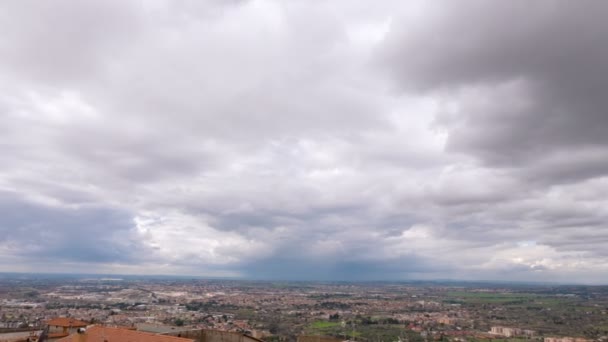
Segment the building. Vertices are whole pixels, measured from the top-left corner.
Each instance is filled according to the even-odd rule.
[[[95,325],[88,328],[80,328],[77,332],[56,341],[59,342],[192,342],[195,340],[186,338],[155,334],[122,328],[118,328]]]
[[[545,337],[544,340],[544,342],[591,342],[591,340],[583,338],[567,337]]]
[[[24,332],[1,333],[0,334],[0,342],[25,342],[23,341],[31,342],[37,342],[42,331],[26,331]]]
[[[437,320],[438,323],[446,325],[453,325],[456,323],[456,319],[445,316],[441,316],[443,317],[439,317]]]
[[[194,330],[166,333],[169,335],[181,337],[185,337],[193,340],[197,342],[265,342],[261,340],[253,337],[249,335],[237,332],[226,331],[207,329],[194,329]],[[328,341],[315,341],[318,342],[330,342]],[[306,341],[309,342],[316,342],[314,341]]]
[[[168,325],[161,324],[143,323],[135,323],[135,330],[156,334],[169,334],[174,333],[178,334],[181,332],[192,330],[192,327],[179,327]]]
[[[78,328],[85,328],[89,323],[72,318],[64,317],[59,317],[50,320],[45,323],[48,328],[48,340],[51,341],[67,336],[72,333],[76,332]]]
[[[490,334],[498,335],[506,337],[524,336],[529,337],[533,337],[535,334],[535,332],[531,330],[516,328],[497,326],[493,326],[495,327],[491,327]]]

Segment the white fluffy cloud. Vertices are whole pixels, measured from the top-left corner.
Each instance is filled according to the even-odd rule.
[[[491,4],[479,1],[466,1],[446,7],[427,2],[385,2],[372,8],[364,1],[210,1],[204,2],[64,1],[48,5],[25,1],[5,3],[0,14],[0,193],[0,270],[153,273],[292,279],[382,279],[441,278],[566,281],[573,275],[582,281],[600,282],[608,257],[603,246],[608,240],[606,203],[608,143],[602,133],[607,124],[603,96],[595,96],[606,69],[604,49],[597,41],[608,28],[601,15],[608,6],[588,3],[575,11],[565,2]],[[584,19],[585,40],[567,39],[587,4],[594,15]],[[524,23],[513,32],[512,17],[522,18]],[[483,13],[484,21],[466,19]],[[539,54],[555,64],[541,62]],[[567,79],[579,87],[562,83]]]

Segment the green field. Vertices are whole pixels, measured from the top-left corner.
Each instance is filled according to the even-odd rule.
[[[332,328],[340,325],[341,324],[337,322],[321,321],[316,321],[311,324],[311,327],[314,329],[323,329]]]
[[[538,294],[528,293],[509,293],[487,292],[478,292],[456,291],[448,291],[446,295],[454,297],[477,298],[494,298],[498,297],[505,298],[536,298],[540,296]]]
[[[453,302],[461,301],[467,303],[485,303],[490,304],[494,303],[496,304],[519,303],[530,302],[540,298],[537,294],[521,293],[498,293],[476,292],[454,291],[447,292],[448,301]]]
[[[332,336],[340,338],[356,338],[362,341],[393,341],[397,340],[399,336],[407,337],[412,342],[421,340],[419,334],[408,331],[401,325],[381,324],[366,325],[358,324],[353,328],[350,324],[343,328],[340,322],[321,321],[317,321],[310,324],[305,334],[315,335]]]
[[[575,303],[575,299],[567,298],[556,298],[556,297],[530,293],[503,293],[481,292],[453,291],[449,291],[444,302],[451,303],[474,304],[489,304],[508,305],[513,307],[522,306],[526,307],[553,308],[558,308],[564,306],[571,306]]]
[[[341,337],[347,336],[351,338],[355,337],[359,337],[363,334],[357,330],[353,330],[351,326],[343,327],[342,326],[341,322],[321,321],[312,322],[306,332],[307,334],[332,336]]]

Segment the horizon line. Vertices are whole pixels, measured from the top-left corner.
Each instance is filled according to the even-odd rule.
[[[52,276],[58,278],[62,276],[67,277],[91,277],[98,278],[105,277],[117,279],[121,277],[128,278],[155,278],[153,277],[183,279],[192,278],[198,280],[215,280],[238,281],[267,282],[289,282],[328,283],[422,283],[426,282],[433,283],[458,283],[473,284],[478,283],[500,285],[522,285],[545,286],[608,286],[608,283],[576,283],[530,281],[515,280],[469,279],[453,279],[445,278],[423,279],[323,279],[269,278],[241,277],[193,275],[159,274],[134,274],[112,273],[87,273],[65,272],[30,272],[0,271],[0,279],[2,279],[2,275],[31,276]]]

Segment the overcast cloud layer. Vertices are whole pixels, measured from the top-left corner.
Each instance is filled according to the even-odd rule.
[[[372,5],[369,1],[50,1],[3,1],[0,11],[0,271],[175,274],[266,279],[336,279],[340,280],[467,279],[608,283],[608,22],[607,1],[387,1]]]

